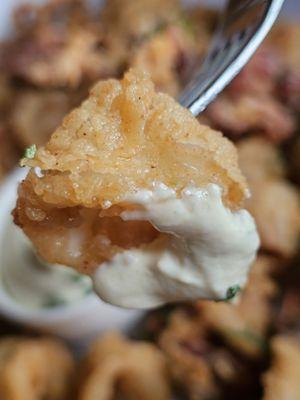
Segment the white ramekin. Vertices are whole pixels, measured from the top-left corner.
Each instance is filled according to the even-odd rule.
[[[58,335],[66,339],[73,341],[87,340],[107,330],[114,330],[127,331],[144,314],[140,311],[121,309],[107,304],[101,301],[96,295],[92,294],[74,303],[69,304],[50,309],[41,309],[37,310],[26,308],[12,299],[6,292],[2,286],[0,280],[0,313],[7,318],[14,321],[49,333]],[[18,168],[11,174],[1,186],[0,191],[0,251],[11,251],[7,248],[3,249],[2,242],[10,219],[12,219],[11,212],[15,204],[18,183],[23,179],[26,174],[27,170]]]

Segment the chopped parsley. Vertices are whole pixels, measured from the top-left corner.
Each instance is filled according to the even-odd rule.
[[[85,283],[85,280],[86,276],[84,276],[78,273],[75,273],[70,276],[71,281],[78,283]]]
[[[93,293],[94,291],[92,286],[87,287],[84,291],[84,295],[89,295]]]
[[[55,296],[49,296],[47,300],[43,303],[43,307],[46,308],[52,308],[64,305],[66,304],[66,301],[63,299],[59,297]]]
[[[33,159],[37,150],[37,148],[35,144],[32,145],[25,149],[24,156],[23,158],[32,159]]]
[[[226,294],[226,299],[224,300],[228,301],[234,298],[238,292],[240,292],[241,289],[239,285],[238,284],[236,285],[231,286],[227,289]]]
[[[36,153],[37,149],[36,145],[34,144],[26,148],[23,156],[21,160],[20,161],[20,166],[23,167],[25,166],[25,161],[31,159],[33,159]]]

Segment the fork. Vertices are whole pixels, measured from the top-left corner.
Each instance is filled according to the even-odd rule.
[[[229,0],[227,4],[207,54],[200,70],[188,84],[179,97],[179,103],[190,110],[194,116],[198,116],[233,79],[245,65],[249,60],[266,36],[277,18],[283,4],[284,0]]]

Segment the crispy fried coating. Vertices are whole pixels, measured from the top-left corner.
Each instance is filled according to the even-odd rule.
[[[127,195],[139,189],[151,189],[153,182],[161,182],[179,193],[192,182],[199,187],[206,187],[210,182],[222,186],[224,203],[235,210],[239,208],[247,194],[247,186],[238,166],[237,153],[233,145],[219,133],[199,124],[193,116],[167,95],[155,92],[153,84],[144,73],[132,70],[126,74],[122,81],[110,80],[98,83],[93,89],[89,98],[65,118],[62,126],[55,131],[47,145],[39,149],[34,158],[25,162],[31,169],[27,178],[20,186],[18,202],[14,214],[16,223],[21,226],[43,257],[49,261],[69,265],[89,273],[102,262],[123,249],[134,247],[153,241],[159,234],[150,223],[138,221],[123,221],[119,216],[122,211],[131,206],[123,201]],[[35,171],[37,166],[43,173]]]
[[[44,338],[42,339],[34,339],[13,337],[1,339],[0,344],[0,396],[1,400],[66,400],[70,392],[70,387],[74,371],[74,362],[69,352],[63,344],[57,340]]]
[[[110,400],[118,395],[129,400],[170,400],[170,389],[166,361],[162,353],[154,345],[144,342],[130,342],[117,333],[110,333],[99,339],[93,344],[82,363],[81,368],[82,373],[78,393],[77,400]]]
[[[300,342],[297,336],[280,335],[274,337],[271,342],[271,346],[273,357],[271,367],[263,377],[264,393],[263,400],[298,400],[300,391]]]
[[[272,321],[272,299],[274,299],[278,291],[274,281],[269,274],[275,269],[276,261],[274,258],[266,256],[259,256],[251,270],[247,286],[237,304],[208,302],[199,302],[198,307],[204,322],[207,327],[220,335],[229,345],[242,354],[248,357],[257,357],[261,356],[265,349],[265,341],[266,335]]]
[[[239,208],[246,196],[246,184],[238,166],[236,150],[232,144],[219,133],[199,124],[191,114],[168,96],[161,93],[155,93],[153,85],[146,74],[132,70],[121,81],[109,80],[101,82],[95,86],[91,92],[90,98],[66,117],[61,127],[56,130],[45,147],[39,148],[33,160],[28,160],[27,165],[31,167],[38,167],[47,173],[39,181],[39,196],[46,202],[62,206],[83,205],[87,207],[104,206],[108,200],[115,205],[126,194],[136,188],[150,188],[153,181],[161,181],[178,192],[193,180],[199,188],[213,182],[223,187],[225,202],[233,208]],[[100,187],[93,187],[86,192],[87,186],[84,181],[77,182],[80,188],[70,186],[79,176],[86,179],[92,175],[100,176]],[[62,194],[58,187],[49,189],[45,183],[50,183],[52,177],[60,179],[66,184]],[[183,156],[186,166],[179,156]],[[52,176],[47,178],[50,171]]]

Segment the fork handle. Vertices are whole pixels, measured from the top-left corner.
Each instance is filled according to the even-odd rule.
[[[284,0],[229,0],[228,2],[209,51],[200,70],[189,83],[179,97],[179,101],[181,105],[189,109],[194,116],[198,116],[232,80],[236,76],[249,60],[268,33],[277,18],[283,4]]]

